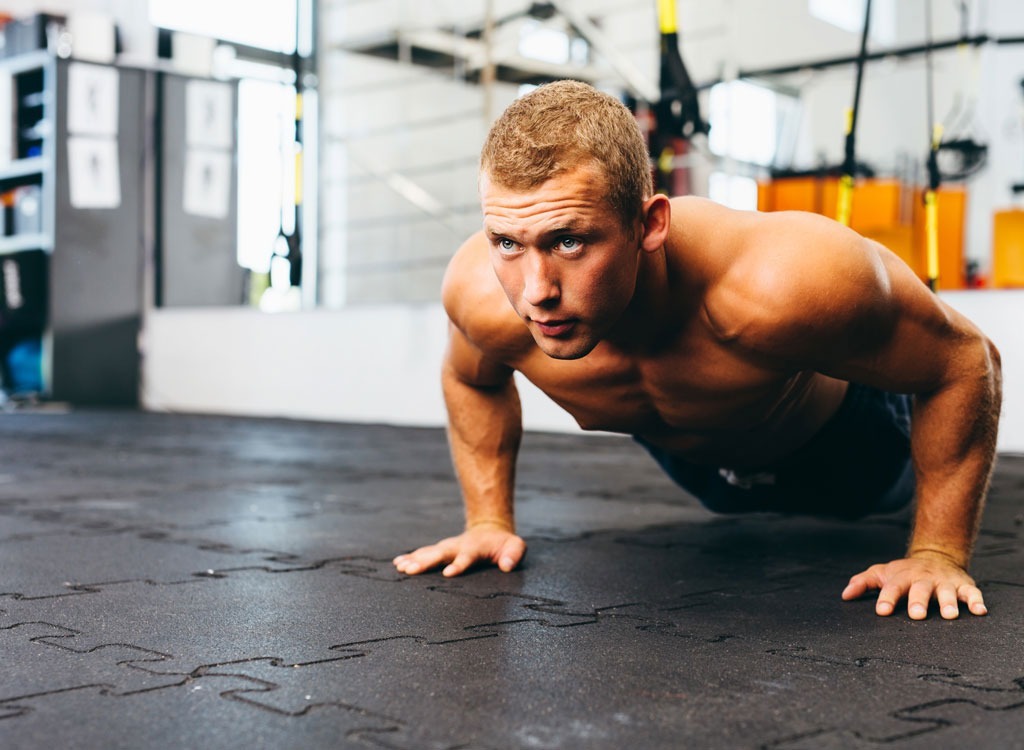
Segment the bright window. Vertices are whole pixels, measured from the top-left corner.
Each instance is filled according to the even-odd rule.
[[[842,29],[859,34],[862,32],[866,6],[866,0],[808,0],[808,12],[816,18],[834,25]],[[869,38],[874,41],[884,44],[892,44],[896,37],[896,0],[873,0]]]
[[[280,232],[290,233],[294,227],[294,139],[295,95],[293,87],[264,81],[242,80],[239,84],[238,143],[238,263],[261,273],[269,271],[275,240]]]
[[[723,172],[713,172],[709,177],[709,199],[732,208],[746,210],[755,210],[757,206],[758,191],[756,181],[752,178],[734,175],[729,175]]]
[[[254,3],[246,0],[149,0],[150,20],[155,26],[192,33],[284,53],[293,53],[296,47],[297,0],[271,0],[267,2]]]
[[[709,137],[709,147],[714,154],[744,162],[768,166],[774,162],[777,146],[777,120],[776,93],[770,89],[743,81],[733,81],[714,86],[711,90],[709,114],[711,126]]]
[[[520,55],[552,64],[586,64],[589,53],[589,46],[584,39],[571,35],[565,31],[535,20],[527,20],[521,25],[518,49]]]

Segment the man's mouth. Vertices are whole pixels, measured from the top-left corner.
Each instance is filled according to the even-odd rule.
[[[568,334],[575,325],[575,321],[571,319],[563,320],[552,320],[542,321],[534,319],[533,321],[542,334],[551,337],[559,337]]]

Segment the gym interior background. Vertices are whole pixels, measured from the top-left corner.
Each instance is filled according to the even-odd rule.
[[[249,0],[0,0],[0,355],[0,747],[9,748],[615,748],[1021,747],[1024,734],[1024,543],[1024,335],[1024,4],[1017,0]],[[490,121],[527,87],[560,77],[588,80],[630,103],[650,138],[658,185],[752,210],[804,209],[838,217],[897,251],[938,294],[978,323],[1000,347],[1005,378],[999,455],[971,569],[991,610],[988,617],[875,617],[873,598],[841,602],[844,583],[866,564],[903,555],[909,517],[877,516],[856,523],[765,514],[714,516],[676,487],[628,437],[586,434],[530,384],[520,380],[526,430],[517,473],[517,524],[531,551],[514,573],[485,568],[453,580],[396,573],[391,557],[457,531],[463,515],[446,443],[438,373],[447,331],[438,291],[448,257],[480,223],[476,189],[477,154]],[[938,243],[931,244],[924,195],[932,193]],[[839,216],[845,176],[852,177],[850,216]]]
[[[8,217],[2,242],[8,286],[15,282],[12,259],[24,258],[25,296],[13,288],[5,301],[35,312],[40,374],[28,373],[27,390],[67,402],[137,402],[143,409],[433,425],[444,422],[435,372],[445,336],[438,285],[450,253],[479,223],[475,176],[478,147],[491,120],[527,86],[562,76],[588,80],[630,101],[645,124],[659,94],[659,17],[655,0],[531,3],[512,0],[298,0],[271,3],[257,15],[240,2],[7,1],[0,10],[12,18],[1,63],[14,117],[6,117],[0,177]],[[723,3],[677,3],[678,41],[708,133],[671,142],[666,187],[753,209],[797,207],[834,214],[837,171],[844,162],[845,122],[861,72],[855,132],[857,190],[852,225],[901,253],[926,276],[921,192],[927,185],[932,122],[945,127],[938,155],[942,262],[939,293],[982,325],[1003,351],[1007,391],[1000,449],[1024,450],[1024,343],[1016,327],[1024,308],[1020,198],[1012,189],[1024,181],[1024,10],[1013,0],[874,1],[864,66],[858,66],[865,2],[731,0]],[[523,383],[527,427],[573,430],[571,420]],[[120,121],[76,112],[75,91],[95,80]],[[202,101],[214,112],[207,135],[194,131]],[[105,88],[103,70],[120,71],[121,87]]]

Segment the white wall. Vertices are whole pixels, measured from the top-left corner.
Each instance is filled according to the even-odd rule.
[[[440,304],[404,305],[361,305],[338,311],[316,311],[270,315],[247,309],[157,310],[149,315],[143,336],[142,401],[145,408],[158,411],[214,413],[427,426],[444,425],[445,415],[439,382],[440,364],[446,341],[446,318]],[[519,380],[526,425],[537,430],[575,430],[575,422],[527,381]]]
[[[267,315],[248,310],[156,311],[148,319],[143,344],[143,405],[154,410],[291,417],[331,421],[378,422],[406,425],[442,425],[445,418],[439,386],[439,369],[445,341],[445,316],[439,305],[362,306],[336,311]],[[1024,339],[1018,327],[1024,318],[1024,291],[944,293],[943,298],[978,324],[993,339],[1002,352],[1004,372],[1004,406],[999,442],[1001,451],[1024,452]],[[575,422],[528,382],[519,380],[526,428],[536,430],[576,431]]]

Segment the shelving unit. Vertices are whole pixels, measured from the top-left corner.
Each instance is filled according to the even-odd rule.
[[[0,145],[0,194],[4,195],[4,232],[0,239],[0,268],[3,272],[3,284],[0,293],[0,371],[5,391],[40,390],[44,396],[52,392],[52,337],[49,323],[50,286],[48,280],[50,261],[53,245],[55,144],[52,135],[56,111],[53,95],[56,79],[56,59],[44,50],[0,60],[0,75],[6,79],[3,89],[9,96],[9,120],[5,127],[6,142]],[[36,373],[25,380],[25,371],[15,374],[7,365],[9,355],[26,346],[40,352],[38,366],[27,369]],[[18,201],[34,200],[34,224],[27,229],[14,219]]]
[[[117,132],[111,136],[116,154],[120,197],[115,206],[96,208],[73,203],[70,188],[73,166],[69,161],[69,67],[84,64],[58,58],[45,50],[0,60],[0,76],[9,76],[12,104],[10,125],[11,141],[0,146],[9,150],[0,157],[0,194],[8,194],[8,204],[21,197],[37,201],[32,221],[19,228],[10,220],[0,241],[0,267],[3,271],[0,300],[0,357],[6,357],[14,344],[39,345],[38,390],[42,397],[79,404],[128,405],[138,402],[139,355],[137,343],[142,314],[142,292],[144,197],[144,99],[146,72],[117,68],[118,100]],[[5,295],[5,285],[14,288],[15,306]]]

